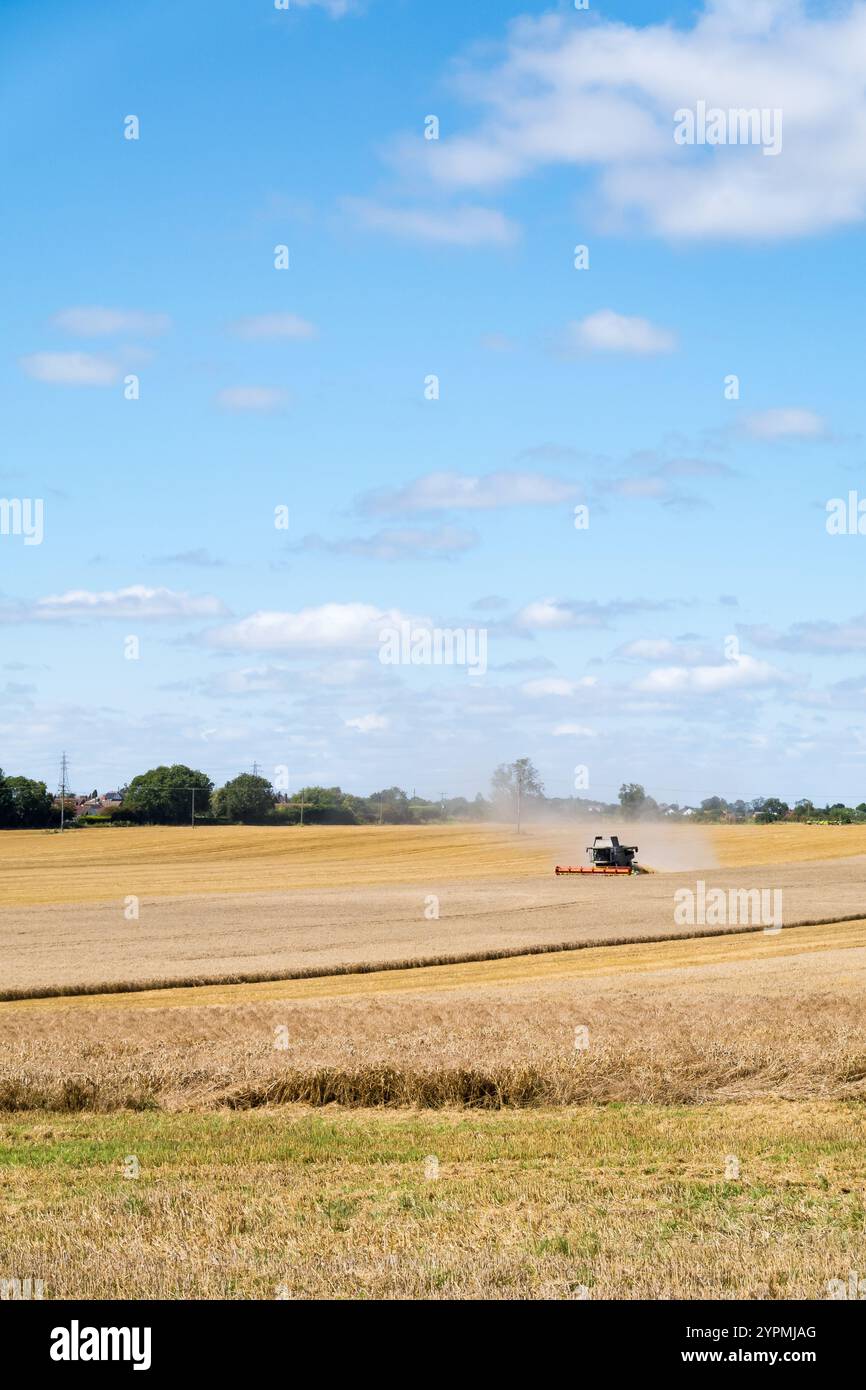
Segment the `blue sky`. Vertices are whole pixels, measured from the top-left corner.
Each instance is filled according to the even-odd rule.
[[[275,7],[266,0],[34,6],[7,0],[2,8],[3,254],[9,277],[0,375],[4,428],[0,497],[44,500],[43,543],[0,533],[0,766],[53,781],[65,747],[77,790],[118,785],[154,762],[187,761],[220,781],[252,764],[360,792],[396,782],[425,794],[475,794],[498,761],[532,755],[551,794],[569,795],[577,764],[588,768],[589,794],[612,796],[623,779],[681,803],[712,794],[866,800],[866,618],[861,593],[866,537],[827,534],[826,503],[862,486],[863,219],[866,215],[865,7],[726,0],[711,6],[472,4],[382,0]],[[488,668],[384,666],[377,657],[381,626],[399,621],[488,631]],[[785,141],[777,157],[744,145],[680,148],[672,139],[674,109],[708,106],[781,109]],[[575,245],[589,246],[589,270],[573,268]],[[286,244],[290,269],[274,269],[274,246]],[[423,139],[428,115],[439,117],[439,140]],[[572,524],[578,503],[590,507],[586,531]],[[140,139],[123,138],[129,114],[140,119]],[[277,506],[289,508],[289,531],[273,526]],[[739,377],[739,400],[725,399],[727,375]],[[128,376],[139,378],[139,400],[123,397]],[[429,375],[439,377],[439,399],[424,399]]]

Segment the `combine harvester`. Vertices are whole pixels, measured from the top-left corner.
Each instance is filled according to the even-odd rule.
[[[635,858],[639,847],[621,845],[617,836],[605,837],[597,834],[592,845],[587,847],[586,852],[590,862],[584,866],[567,866],[557,865],[555,869],[556,875],[573,874],[593,874],[626,875],[652,872],[637,863]]]

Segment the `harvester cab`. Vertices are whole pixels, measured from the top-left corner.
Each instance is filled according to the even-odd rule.
[[[630,874],[644,872],[636,860],[638,846],[621,845],[617,836],[606,836],[597,835],[586,851],[589,862],[586,866],[565,866],[557,865],[555,871],[557,875],[598,873],[605,874]]]

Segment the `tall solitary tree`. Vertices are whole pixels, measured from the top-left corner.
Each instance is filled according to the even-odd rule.
[[[491,784],[493,801],[501,814],[514,815],[519,832],[522,815],[528,802],[536,801],[544,797],[544,787],[537,770],[529,758],[523,757],[510,764],[500,764],[494,772]]]

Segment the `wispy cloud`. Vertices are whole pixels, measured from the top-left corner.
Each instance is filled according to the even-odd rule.
[[[49,384],[98,387],[112,386],[120,379],[121,369],[117,363],[106,358],[82,352],[42,352],[20,357],[18,362],[25,374],[34,379]]]
[[[616,619],[641,612],[662,610],[671,607],[670,601],[632,600],[615,600],[605,603],[594,601],[564,600],[553,598],[546,598],[524,605],[514,617],[513,624],[516,629],[531,632],[558,631],[576,628],[606,628]]]
[[[744,654],[737,658],[710,666],[669,666],[657,668],[635,682],[634,690],[657,695],[700,694],[717,694],[731,689],[772,687],[791,683],[791,677],[769,664]]]
[[[62,310],[53,316],[51,324],[67,333],[84,337],[114,336],[120,334],[128,334],[138,336],[156,336],[165,332],[172,326],[168,314],[92,306],[77,306]]]
[[[363,734],[383,730],[389,727],[389,721],[387,717],[374,714],[368,714],[343,721],[346,728],[354,729]]]
[[[442,526],[429,529],[418,528],[382,529],[369,536],[358,536],[329,541],[317,534],[306,535],[293,549],[305,551],[320,551],[331,554],[352,556],[384,561],[445,559],[466,551],[478,544],[478,535],[475,531],[452,526]]]
[[[488,245],[511,245],[519,236],[518,226],[496,209],[467,205],[429,208],[388,206],[366,199],[346,199],[344,205],[359,224],[371,231],[379,231],[402,238],[445,245],[469,247]]]
[[[400,623],[407,620],[407,615],[396,609],[385,610],[360,602],[328,603],[295,611],[259,611],[237,622],[209,630],[205,639],[209,645],[227,650],[303,652],[327,649],[349,650],[377,647],[382,628],[399,628]]]
[[[652,663],[665,661],[687,666],[710,663],[709,649],[704,643],[676,641],[665,638],[639,638],[624,644],[613,653],[614,658],[630,662]]]
[[[773,440],[793,438],[810,439],[814,440],[824,438],[827,434],[827,425],[823,418],[811,410],[790,407],[770,409],[747,416],[744,423],[747,432],[754,438],[765,440]]]
[[[368,513],[401,514],[464,510],[490,510],[503,507],[556,504],[581,495],[581,486],[571,482],[535,473],[501,471],[485,475],[463,475],[452,472],[435,472],[423,475],[401,489],[381,489],[364,495],[359,501],[360,509]]]
[[[214,618],[224,615],[227,610],[221,600],[212,595],[194,595],[165,588],[153,588],[141,585],[134,585],[116,590],[96,591],[77,589],[41,598],[26,611],[26,616],[44,620],[54,620],[70,618],[117,619],[148,619]]]
[[[239,386],[221,389],[216,396],[216,403],[222,409],[234,412],[252,411],[265,413],[277,411],[286,407],[289,402],[289,395],[286,389],[262,386]]]
[[[753,644],[762,648],[819,655],[848,654],[866,651],[866,612],[841,622],[825,620],[819,621],[798,622],[782,632],[765,625],[742,625],[737,629]]]
[[[359,0],[290,0],[291,7],[299,9],[312,8],[321,8],[333,19],[341,18],[349,14],[358,12],[361,8]]]
[[[150,563],[159,564],[213,568],[225,566],[225,561],[212,556],[206,548],[197,548],[181,552],[159,556],[152,557]]]
[[[677,345],[676,334],[642,317],[623,315],[609,309],[604,309],[568,324],[560,339],[561,350],[566,353],[579,355],[601,353],[649,356],[671,353]]]
[[[275,312],[253,316],[243,317],[230,325],[230,330],[240,338],[251,341],[280,339],[299,340],[308,340],[316,337],[318,330],[314,324],[292,313]]]
[[[553,677],[526,682],[520,687],[522,693],[533,699],[541,699],[549,697],[560,698],[572,697],[581,690],[588,690],[598,685],[596,677],[585,677],[575,680]]]

